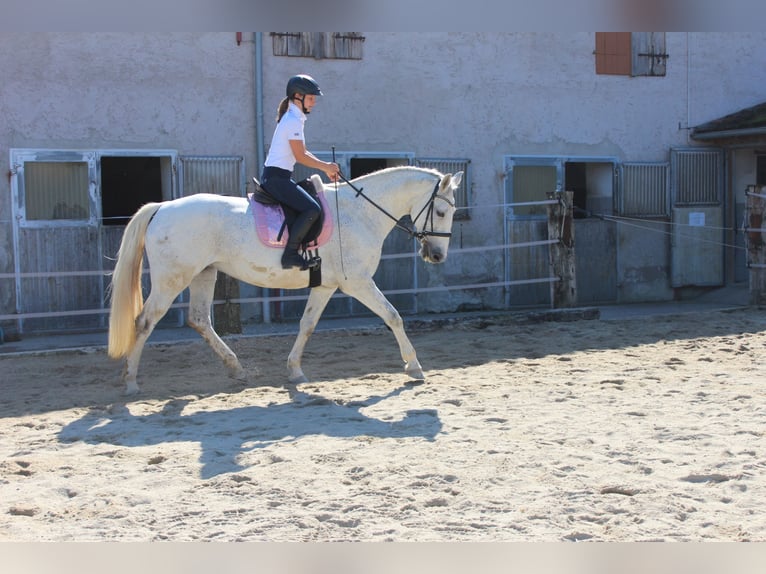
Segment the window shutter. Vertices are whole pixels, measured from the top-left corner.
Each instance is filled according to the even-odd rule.
[[[322,32],[271,32],[273,55],[278,56],[311,57],[318,59],[330,58],[339,59],[362,59],[362,44],[366,39],[360,32],[335,32],[331,34]]]
[[[666,70],[666,61],[668,57],[665,44],[665,32],[641,32],[643,33],[632,33],[632,76],[665,76]]]
[[[608,75],[631,75],[632,69],[631,44],[631,32],[596,32],[596,48],[595,52],[596,58],[596,73]]]

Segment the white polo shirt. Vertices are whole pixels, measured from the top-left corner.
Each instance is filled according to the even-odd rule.
[[[278,167],[292,172],[296,163],[296,159],[289,144],[289,140],[300,140],[305,142],[304,133],[304,124],[307,117],[298,106],[290,102],[288,109],[276,126],[272,139],[268,154],[264,165]]]

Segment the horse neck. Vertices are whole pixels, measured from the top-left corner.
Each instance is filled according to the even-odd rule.
[[[430,191],[428,183],[428,174],[423,173],[421,177],[413,177],[412,173],[405,169],[395,173],[395,176],[389,181],[383,181],[379,185],[371,186],[369,194],[365,188],[365,194],[397,219],[411,213],[413,205],[423,202],[425,194]],[[413,172],[419,174],[422,172]]]

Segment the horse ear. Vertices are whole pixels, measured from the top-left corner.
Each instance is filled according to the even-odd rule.
[[[445,174],[441,180],[440,189],[444,190],[449,187],[454,188],[452,189],[459,187],[464,173],[460,171],[454,174]]]

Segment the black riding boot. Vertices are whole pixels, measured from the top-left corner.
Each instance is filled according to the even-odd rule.
[[[305,259],[299,252],[301,245],[317,218],[318,214],[313,211],[309,210],[298,215],[290,230],[288,241],[281,260],[282,268],[285,269],[296,267],[303,269],[307,268]]]

